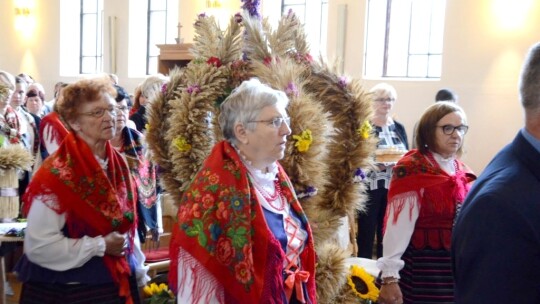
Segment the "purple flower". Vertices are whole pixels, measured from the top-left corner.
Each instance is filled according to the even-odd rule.
[[[165,83],[161,86],[161,93],[164,95],[166,95],[167,91],[167,85],[169,84]]]
[[[260,18],[261,15],[260,14],[259,10],[260,4],[260,0],[241,0],[244,4],[242,5],[242,9],[246,10],[249,12],[250,16]]]
[[[188,85],[187,92],[189,94],[196,94],[200,92],[201,92],[200,86],[198,85],[190,85],[189,87]]]
[[[240,23],[243,21],[242,15],[240,13],[236,13],[234,16],[234,18],[235,22]]]
[[[357,183],[362,181],[366,178],[366,174],[365,173],[361,168],[357,168],[354,173],[354,176],[353,181]]]
[[[347,78],[342,76],[343,77],[340,77],[338,82],[338,86],[344,89],[344,87],[345,89],[348,83],[348,79]]]
[[[318,189],[312,186],[308,186],[305,190],[305,191],[298,193],[297,196],[300,199],[306,197],[311,197],[316,195],[318,191]]]
[[[297,97],[299,93],[297,88],[295,84],[292,82],[290,82],[285,89],[285,91],[288,95]]]

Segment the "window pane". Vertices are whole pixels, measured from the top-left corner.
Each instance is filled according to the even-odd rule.
[[[433,0],[432,16],[431,21],[431,25],[430,48],[429,46],[430,53],[435,53],[442,54],[443,46],[443,40],[445,17],[445,12],[446,0]]]
[[[81,53],[82,56],[91,56],[96,55],[96,42],[98,36],[96,30],[96,16],[93,14],[89,15],[82,15],[82,26]]]
[[[429,56],[429,62],[428,77],[433,78],[437,78],[441,77],[442,71],[441,72],[442,64],[442,56],[440,55],[431,55],[433,56]]]
[[[151,56],[150,58],[149,56],[148,69],[148,74],[153,74],[158,73],[158,57],[156,56]]]
[[[97,0],[82,0],[82,12],[87,13],[96,13],[98,8],[98,5]]]
[[[429,0],[417,0],[412,3],[411,18],[411,22],[410,53],[417,54],[428,53],[429,49],[429,41],[431,28],[430,27],[431,20],[430,16],[431,12],[431,5]]]
[[[81,66],[81,74],[97,73],[96,72],[96,58],[94,57],[82,57]]]
[[[428,56],[426,55],[411,55],[409,58],[409,66],[408,75],[406,76],[413,77],[425,77],[427,76],[428,66]]]
[[[384,61],[385,38],[386,24],[386,13],[387,5],[386,1],[374,0],[369,0],[367,17],[368,21],[366,37],[366,43],[365,50],[366,48],[365,63],[365,75],[371,76],[373,77],[382,76],[383,71],[382,69]]]
[[[167,8],[167,0],[150,0],[150,9],[151,11],[158,10],[166,10]]]

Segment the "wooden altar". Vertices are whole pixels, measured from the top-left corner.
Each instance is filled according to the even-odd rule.
[[[185,66],[194,58],[190,51],[190,49],[193,45],[189,43],[184,44],[160,44],[156,46],[160,49],[160,54],[158,57],[158,72],[165,75],[170,73],[168,72],[176,66],[181,67]]]

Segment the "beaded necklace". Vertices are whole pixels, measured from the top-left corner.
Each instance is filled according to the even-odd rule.
[[[268,203],[271,207],[278,211],[283,211],[285,208],[285,201],[283,198],[283,196],[280,184],[279,184],[278,180],[274,180],[275,189],[275,193],[272,195],[267,191],[260,185],[258,183],[253,176],[252,176],[251,180],[256,189],[263,197]],[[279,206],[274,205],[277,200],[279,200]]]

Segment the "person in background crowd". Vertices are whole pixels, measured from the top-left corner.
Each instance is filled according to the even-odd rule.
[[[447,88],[443,89],[442,89],[437,92],[435,98],[435,102],[443,101],[454,102],[458,103],[458,96],[451,90]]]
[[[58,112],[66,121],[70,131],[56,152],[47,158],[30,183],[24,197],[24,212],[28,221],[24,242],[24,254],[15,267],[19,277],[23,284],[20,303],[140,303],[138,286],[146,285],[148,278],[136,230],[138,217],[136,212],[135,189],[128,165],[120,153],[109,144],[116,131],[116,103],[114,99],[116,93],[109,81],[102,79],[84,79],[64,88],[63,97],[58,105]]]
[[[468,129],[466,116],[464,112],[456,103],[438,102],[427,108],[421,117],[418,126],[416,139],[418,148],[410,151],[398,161],[394,169],[388,195],[388,205],[385,220],[385,230],[383,242],[384,250],[383,257],[377,260],[377,266],[381,271],[381,286],[378,304],[403,303],[454,303],[450,251],[452,228],[455,217],[468,192],[471,182],[476,178],[467,167],[458,159],[462,154],[464,137]]]
[[[379,258],[382,254],[382,235],[383,221],[387,203],[388,186],[395,162],[384,163],[380,162],[376,163],[377,169],[369,173],[367,178],[368,188],[368,200],[366,203],[366,211],[358,213],[358,233],[357,237],[358,253],[358,257],[371,259],[373,256],[373,247],[375,236],[377,241],[376,246],[376,254]],[[378,139],[377,150],[392,149],[404,151],[408,150],[408,141],[404,126],[391,117],[391,112],[397,98],[397,93],[395,88],[385,83],[381,83],[370,89],[374,111],[374,115],[371,122],[374,127],[374,134]]]
[[[131,104],[130,98],[128,94],[121,86],[114,85],[117,92],[116,101],[116,132],[110,144],[123,154],[127,161],[129,166],[137,188],[137,205],[139,216],[138,232],[141,242],[145,241],[147,233],[147,227],[150,229],[152,237],[157,240],[159,236],[159,228],[162,222],[158,217],[158,208],[156,203],[157,199],[156,186],[157,182],[156,177],[155,167],[147,158],[148,153],[143,134],[128,126],[128,115]]]
[[[500,151],[486,167],[470,191],[455,225],[452,245],[453,269],[456,284],[455,297],[456,303],[470,304],[507,303],[533,304],[540,303],[540,121],[540,43],[536,43],[529,51],[522,70],[519,85],[520,100],[525,113],[525,123],[512,142]]]
[[[139,102],[140,103],[137,108],[137,112],[136,112],[130,116],[130,120],[134,122],[138,131],[143,133],[146,128],[147,119],[146,116],[146,106],[154,100],[158,95],[161,91],[162,87],[169,79],[161,74],[156,75],[150,76],[145,79],[140,86],[141,94],[139,98],[136,98],[136,103]]]
[[[0,147],[16,144],[22,144],[23,140],[21,130],[21,120],[15,109],[10,106],[10,102],[16,88],[15,78],[9,73],[0,69]]]
[[[221,105],[219,123],[225,140],[216,144],[183,196],[178,213],[178,223],[174,225],[170,249],[171,253],[170,285],[178,291],[177,303],[316,303],[315,280],[315,251],[310,227],[286,173],[277,161],[284,157],[286,139],[291,133],[286,109],[288,102],[286,95],[263,84],[256,78],[244,82],[231,93]]]

